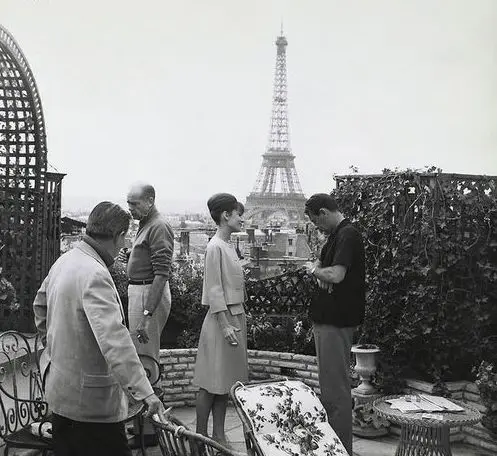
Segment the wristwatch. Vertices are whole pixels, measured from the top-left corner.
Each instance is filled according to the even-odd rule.
[[[143,311],[143,315],[149,317],[153,316],[152,315],[152,312],[146,309]]]

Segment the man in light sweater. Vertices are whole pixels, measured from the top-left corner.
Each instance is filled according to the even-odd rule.
[[[159,363],[160,337],[170,312],[171,306],[171,298],[169,283],[174,244],[174,234],[172,229],[159,213],[155,205],[155,190],[150,184],[139,183],[132,186],[127,196],[129,210],[134,219],[139,220],[139,228],[130,253],[127,266],[127,272],[129,280],[128,293],[128,309],[129,327],[131,335],[145,368],[150,371],[152,381],[159,378]],[[151,426],[145,426],[145,443],[152,445],[157,442]]]

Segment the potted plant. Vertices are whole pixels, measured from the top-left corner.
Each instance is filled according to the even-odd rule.
[[[497,433],[497,364],[483,360],[478,368],[475,382],[479,390],[481,399],[487,410],[486,411],[483,416],[482,421],[482,425],[494,433]]]

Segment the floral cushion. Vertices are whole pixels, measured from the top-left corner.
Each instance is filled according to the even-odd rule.
[[[255,438],[265,455],[278,456],[348,456],[346,451],[333,429],[328,423],[326,413],[321,403],[313,390],[300,381],[283,381],[240,387],[235,391],[235,395],[252,426]]]

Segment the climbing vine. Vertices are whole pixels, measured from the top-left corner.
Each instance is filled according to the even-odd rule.
[[[381,176],[363,176],[356,174],[337,178],[337,188],[334,193],[342,210],[363,233],[365,243],[368,293],[367,298],[366,320],[360,331],[360,340],[378,344],[382,349],[384,383],[388,386],[395,378],[413,376],[432,381],[462,380],[469,377],[476,362],[497,352],[490,336],[496,333],[497,307],[497,209],[495,179],[483,176],[467,176],[443,174],[440,169],[430,168],[424,172],[384,170]]]

